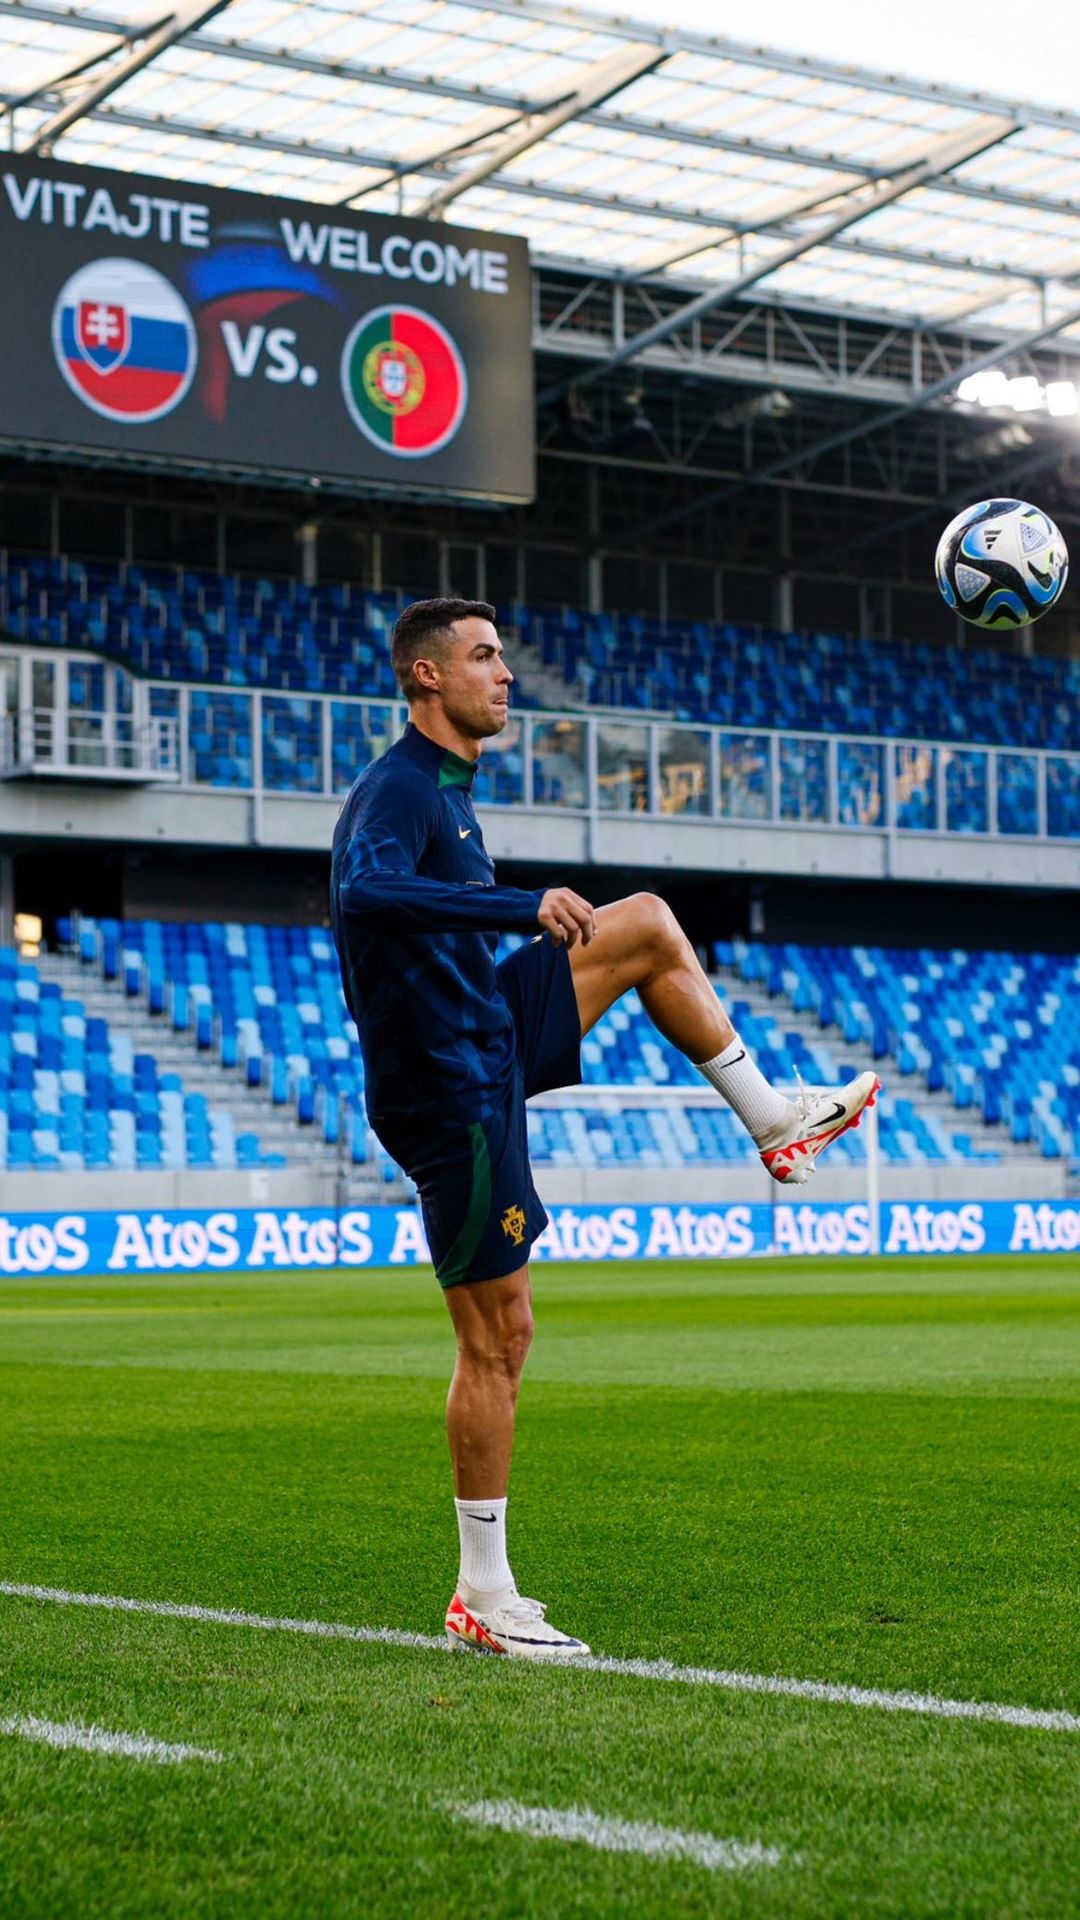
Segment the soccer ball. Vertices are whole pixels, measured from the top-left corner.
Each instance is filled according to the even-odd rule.
[[[1065,542],[1053,521],[1039,509],[1021,500],[996,498],[975,503],[956,516],[941,535],[935,557],[935,571],[939,590],[948,607],[985,630],[1021,627],[1036,621],[1058,601],[1067,580],[1068,558]]]

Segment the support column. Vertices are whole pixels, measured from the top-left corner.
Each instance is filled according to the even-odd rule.
[[[776,588],[776,620],[778,628],[792,632],[795,626],[792,576],[786,572],[777,577]]]
[[[587,470],[587,530],[589,549],[586,558],[586,577],[587,611],[593,614],[603,612],[603,558],[600,548],[602,513],[599,469],[593,464]]]
[[[791,556],[790,498],[786,489],[779,489],[777,503],[777,518],[778,548],[781,570],[777,577],[774,610],[774,618],[778,627],[790,631],[794,628],[793,582],[789,571]]]
[[[308,587],[314,587],[318,580],[318,526],[316,522],[310,521],[301,525],[297,530],[297,542],[299,553],[299,566],[301,583]]]
[[[0,948],[9,947],[13,944],[14,933],[15,894],[14,881],[14,858],[9,854],[0,854]]]

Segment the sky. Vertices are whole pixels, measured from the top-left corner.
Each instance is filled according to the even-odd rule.
[[[589,12],[615,14],[727,37],[788,52],[816,54],[824,59],[1006,96],[1015,101],[1076,110],[1080,103],[1080,5],[1077,0],[1037,0],[1028,8],[1018,0],[830,0],[754,0],[751,8],[742,0],[594,0],[582,0]]]

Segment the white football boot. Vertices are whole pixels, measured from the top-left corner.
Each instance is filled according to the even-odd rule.
[[[758,1143],[762,1162],[773,1177],[781,1183],[804,1184],[815,1169],[817,1157],[846,1130],[859,1125],[863,1112],[874,1104],[882,1083],[874,1072],[868,1070],[842,1088],[811,1091],[801,1085],[793,1119]]]
[[[590,1648],[581,1641],[561,1633],[546,1621],[544,1604],[513,1594],[505,1601],[481,1613],[467,1606],[456,1591],[446,1613],[445,1628],[448,1640],[455,1649],[541,1661],[566,1662],[589,1654]]]

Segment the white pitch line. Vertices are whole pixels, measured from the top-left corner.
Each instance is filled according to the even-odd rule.
[[[149,1601],[118,1596],[76,1592],[63,1589],[18,1583],[0,1582],[0,1594],[37,1599],[42,1601],[208,1623],[287,1632],[321,1638],[384,1644],[412,1649],[445,1651],[449,1648],[445,1635],[432,1636],[399,1629],[359,1627],[342,1623],[269,1616],[251,1612],[164,1601]]]
[[[560,1809],[529,1806],[510,1800],[482,1800],[466,1805],[452,1805],[448,1810],[458,1819],[508,1833],[582,1843],[601,1851],[633,1854],[658,1859],[686,1860],[713,1871],[780,1865],[784,1856],[780,1850],[754,1842],[746,1843],[697,1832],[684,1832],[649,1821],[630,1821],[603,1816],[585,1808]]]
[[[0,1734],[19,1737],[63,1750],[77,1749],[85,1752],[137,1759],[163,1765],[199,1760],[214,1763],[222,1762],[225,1756],[219,1752],[179,1743],[161,1742],[142,1732],[133,1734],[70,1722],[55,1722],[34,1716],[15,1715],[0,1719]]]
[[[590,1656],[573,1660],[573,1671],[588,1671],[648,1680],[799,1699],[812,1702],[944,1718],[995,1723],[1052,1732],[1080,1733],[1080,1715],[1064,1709],[1044,1709],[984,1701],[956,1700],[910,1691],[895,1691],[780,1676],[677,1665],[669,1661]],[[359,1627],[342,1623],[269,1616],[252,1612],[80,1592],[23,1583],[0,1581],[0,1595],[191,1621],[295,1633],[314,1637],[443,1652],[450,1650],[446,1638],[390,1628]]]

